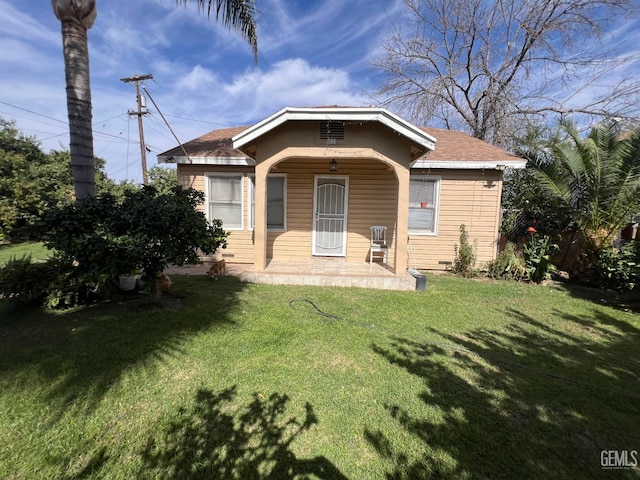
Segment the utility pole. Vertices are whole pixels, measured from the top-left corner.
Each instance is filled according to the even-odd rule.
[[[131,77],[121,78],[120,80],[126,83],[134,83],[136,91],[137,105],[137,111],[128,111],[128,115],[136,115],[138,118],[138,122],[140,142],[141,157],[143,178],[143,183],[147,185],[148,179],[147,174],[146,151],[143,128],[142,116],[150,113],[146,109],[146,103],[140,94],[139,85],[140,82],[146,80],[153,79],[152,74],[142,75],[137,75],[137,74]]]

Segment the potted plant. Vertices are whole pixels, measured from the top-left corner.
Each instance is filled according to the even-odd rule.
[[[128,273],[124,274],[119,274],[119,286],[121,290],[126,291],[131,291],[135,289],[136,285],[137,278],[138,276],[132,273]]]
[[[129,273],[119,275],[119,285],[121,290],[126,291],[131,291],[137,288],[135,287],[141,288],[145,285],[142,282],[142,272],[140,268],[135,268]]]

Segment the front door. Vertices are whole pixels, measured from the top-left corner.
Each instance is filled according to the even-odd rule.
[[[346,256],[347,220],[348,177],[340,176],[316,176],[314,188],[314,208],[313,243],[313,255],[320,256]]]

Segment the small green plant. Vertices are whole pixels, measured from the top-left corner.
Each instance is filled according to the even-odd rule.
[[[19,258],[15,257],[8,260],[4,266],[0,269],[0,296],[16,303],[34,305],[40,305],[46,296],[46,289],[51,278],[50,269],[46,263],[38,262],[34,262],[29,254]]]
[[[491,278],[503,278],[519,280],[523,278],[526,274],[525,263],[522,255],[517,252],[513,243],[508,242],[502,252],[501,250],[495,260],[488,262],[486,267],[487,275]]]
[[[109,275],[91,275],[84,273],[74,265],[73,261],[60,255],[55,255],[45,261],[33,261],[30,255],[11,259],[0,270],[0,296],[14,303],[36,307],[44,306],[50,309],[61,309],[94,302],[106,298],[113,288],[113,283]]]
[[[552,243],[549,236],[541,236],[536,233],[531,233],[531,240],[524,246],[523,255],[525,263],[525,269],[527,277],[535,283],[539,283],[546,279],[550,278],[551,272],[555,270],[555,267],[551,261],[551,257],[559,250],[558,244]]]
[[[454,245],[455,257],[452,265],[452,269],[455,274],[467,277],[473,276],[477,273],[474,268],[476,260],[476,241],[472,247],[469,241],[469,236],[465,226],[463,223],[460,228],[459,244]]]
[[[602,251],[595,265],[599,282],[602,288],[607,288],[619,291],[630,291],[640,289],[640,242],[629,242],[618,249],[610,248]]]
[[[515,280],[521,280],[526,278],[526,263],[524,259],[521,254],[516,254],[512,257],[511,257],[508,264],[505,272],[506,276]]]

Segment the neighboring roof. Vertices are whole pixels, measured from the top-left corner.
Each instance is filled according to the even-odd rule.
[[[515,168],[524,168],[527,161],[488,143],[470,136],[462,132],[428,127],[418,129],[435,140],[435,149],[423,155],[413,162],[412,168],[492,169],[506,167]],[[212,131],[204,135],[158,155],[159,163],[195,163],[225,165],[255,165],[254,161],[239,149],[234,148],[233,140],[250,138],[258,130],[254,127],[261,125],[264,121],[256,125],[226,128]],[[313,110],[330,109],[334,107],[314,107]]]

